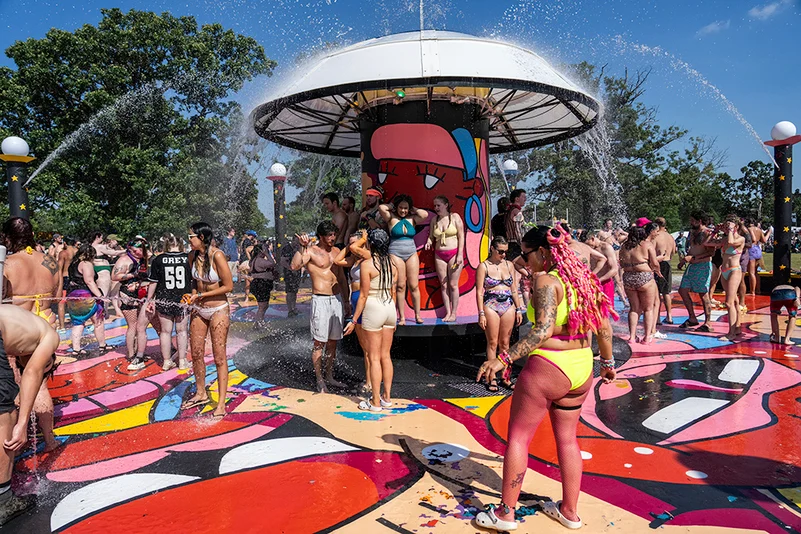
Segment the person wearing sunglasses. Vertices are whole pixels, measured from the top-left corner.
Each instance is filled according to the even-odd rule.
[[[497,358],[482,364],[477,379],[490,381],[499,370],[509,377],[513,360],[528,358],[518,379],[511,403],[507,447],[504,459],[501,504],[493,508],[489,506],[475,517],[478,526],[499,531],[517,530],[514,512],[528,467],[530,443],[541,421],[548,414],[555,438],[562,483],[562,501],[540,501],[542,512],[570,529],[580,528],[582,523],[577,511],[582,471],[582,460],[576,439],[581,407],[593,385],[593,354],[587,336],[590,331],[596,332],[601,353],[601,376],[604,383],[609,383],[615,378],[610,317],[617,318],[611,303],[602,290],[597,278],[569,247],[570,237],[563,228],[542,226],[526,232],[521,241],[521,256],[532,271],[545,273],[535,279],[532,300],[527,313],[534,326],[528,334],[506,352],[501,352]]]
[[[520,325],[522,321],[522,313],[526,311],[522,304],[517,288],[519,284],[519,276],[513,264],[506,259],[509,244],[503,236],[495,236],[491,243],[489,258],[480,264],[476,273],[476,284],[477,304],[479,312],[479,326],[484,330],[487,342],[486,353],[488,362],[496,359],[498,348],[503,353],[509,350],[511,333],[515,325]],[[494,375],[486,385],[489,392],[499,392],[497,380]],[[504,385],[511,389],[513,385],[510,380],[504,380]]]

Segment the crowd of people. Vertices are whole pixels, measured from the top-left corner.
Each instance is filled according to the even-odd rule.
[[[301,233],[279,247],[249,230],[239,237],[232,227],[221,237],[202,221],[191,226],[185,238],[167,232],[153,245],[141,234],[124,241],[117,235],[95,232],[80,240],[55,234],[47,250],[35,241],[31,223],[16,217],[3,224],[2,237],[9,253],[4,272],[4,296],[11,304],[0,305],[0,333],[8,358],[0,358],[0,425],[6,453],[0,473],[0,525],[5,513],[27,505],[9,492],[11,463],[27,439],[27,416],[35,411],[48,451],[57,446],[53,433],[53,405],[43,377],[54,369],[59,337],[69,323],[73,358],[89,354],[81,344],[88,324],[101,353],[109,350],[105,329],[107,316],[116,315],[126,322],[125,347],[130,373],[145,369],[148,326],[158,331],[161,369],[192,369],[197,387],[180,408],[200,410],[212,402],[206,384],[205,346],[208,338],[217,375],[219,401],[210,414],[215,420],[224,417],[228,380],[227,345],[230,317],[229,297],[236,281],[244,284],[245,300],[251,293],[257,302],[255,328],[262,328],[276,282],[283,279],[289,316],[298,316],[297,299],[302,273],[308,273],[312,290],[310,320],[313,368],[318,392],[345,387],[333,374],[338,340],[354,332],[364,353],[365,379],[358,408],[376,413],[392,406],[393,367],[390,352],[397,326],[409,320],[422,324],[417,232],[429,226],[424,249],[432,251],[444,308],[441,321],[455,322],[460,295],[458,284],[465,257],[465,224],[445,196],[436,197],[431,206],[418,207],[407,194],[386,201],[380,187],[366,190],[364,208],[357,212],[355,199],[327,192],[320,202],[331,217],[318,225],[314,235]],[[562,471],[563,500],[541,504],[545,513],[571,529],[582,525],[576,510],[582,469],[575,437],[580,409],[591,387],[593,361],[592,336],[596,335],[603,381],[615,380],[611,322],[618,318],[613,304],[617,295],[628,309],[629,340],[646,344],[663,335],[656,326],[673,324],[671,260],[678,254],[680,269],[685,269],[679,291],[689,317],[678,327],[709,333],[714,289],[719,279],[724,289],[729,328],[723,339],[738,341],[745,295],[758,289],[757,269],[770,235],[752,221],[731,215],[718,224],[705,214],[692,214],[687,238],[673,239],[663,218],[639,218],[627,228],[616,228],[610,219],[599,230],[573,230],[564,220],[549,226],[525,222],[526,191],[516,190],[500,200],[492,221],[489,254],[476,270],[477,323],[486,335],[486,357],[476,377],[493,393],[502,385],[514,391],[510,419],[509,444],[504,460],[502,503],[477,516],[478,525],[498,530],[514,530],[514,509],[525,473],[528,446],[541,419],[550,414]],[[785,308],[792,317],[801,303],[801,291],[790,286],[778,286],[771,298],[773,342],[789,343],[795,321],[789,321],[785,337],[778,334],[778,314]],[[512,344],[513,331],[526,320],[533,326],[517,343]],[[703,325],[694,312],[692,293],[698,294],[704,313]],[[527,358],[516,382],[512,381],[512,362]],[[642,334],[636,329],[642,316]]]

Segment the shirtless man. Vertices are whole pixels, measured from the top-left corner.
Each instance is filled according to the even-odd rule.
[[[598,239],[611,245],[617,241],[614,236],[613,221],[612,219],[606,219],[603,224],[602,228],[598,232]]]
[[[365,205],[361,211],[359,224],[362,228],[369,229],[385,228],[386,224],[378,211],[379,206],[382,202],[383,192],[376,187],[370,187],[365,192]]]
[[[584,243],[574,239],[570,239],[568,245],[570,249],[574,251],[581,261],[586,265],[591,268],[592,272],[597,275],[603,270],[607,262],[606,256],[597,250]],[[558,223],[566,231],[571,235],[571,230],[567,222],[562,221]]]
[[[347,232],[345,238],[344,243],[348,243],[351,235],[356,233],[360,219],[360,213],[355,211],[356,203],[354,197],[348,196],[343,200],[342,207],[343,211],[347,214]]]
[[[347,242],[346,238],[348,231],[348,214],[340,208],[339,196],[333,192],[329,192],[322,197],[322,201],[325,208],[331,215],[333,223],[337,229],[335,237],[334,246],[340,249],[344,248]]]
[[[63,236],[57,233],[53,233],[53,242],[48,249],[47,254],[54,258],[58,258],[59,253],[63,250],[64,246],[65,246]]]
[[[681,283],[679,291],[684,305],[688,312],[689,318],[679,327],[684,328],[698,326],[699,322],[695,313],[691,293],[696,293],[700,295],[705,315],[705,322],[695,331],[704,332],[710,332],[709,322],[711,318],[711,305],[709,294],[712,272],[711,258],[713,254],[712,249],[707,247],[709,236],[707,230],[703,228],[702,223],[705,216],[700,214],[692,214],[689,219],[691,229],[688,238],[688,255],[681,260],[680,265],[688,264]]]
[[[343,286],[347,287],[345,278],[341,268],[335,265],[334,261],[341,250],[334,245],[338,230],[334,223],[326,221],[319,224],[317,228],[317,243],[313,243],[311,238],[305,234],[297,236],[300,249],[295,254],[291,262],[291,269],[296,271],[305,267],[310,275],[313,289],[310,324],[313,340],[312,359],[318,391],[322,393],[328,393],[326,385],[345,387],[342,383],[334,380],[332,373],[336,352],[337,341],[342,339],[344,326],[343,303],[340,293]],[[326,376],[324,380],[322,372],[323,351],[329,356],[325,362]]]
[[[56,295],[66,296],[69,286],[69,275],[68,270],[74,256],[77,251],[76,240],[67,236],[64,240],[65,245],[59,254],[57,258],[59,273],[59,286]],[[65,316],[66,300],[62,299],[58,305],[58,317],[60,329],[64,330],[66,328],[65,321]]]
[[[587,237],[586,244],[596,251],[604,255],[606,262],[602,269],[596,273],[601,283],[602,290],[607,296],[612,304],[614,303],[615,285],[615,279],[619,274],[619,266],[617,254],[611,244],[601,239],[601,231],[592,232],[586,233]],[[597,267],[593,264],[593,268]],[[591,265],[593,263],[591,258]]]
[[[656,277],[656,281],[661,302],[656,316],[659,317],[661,306],[665,306],[665,320],[661,323],[670,325],[674,324],[672,317],[672,274],[671,261],[673,256],[676,252],[676,242],[666,230],[666,220],[662,217],[656,217],[654,221],[658,227],[656,236],[653,241],[656,249],[657,260],[659,261],[662,277]]]
[[[22,451],[27,442],[28,424],[37,394],[43,383],[45,374],[52,370],[55,362],[55,352],[59,343],[59,337],[46,321],[18,306],[10,305],[0,305],[0,437],[3,441],[3,452],[0,456],[0,526],[34,506],[34,499],[17,497],[11,492],[11,475],[16,454]],[[15,358],[18,366],[23,369],[19,387],[16,380],[8,358]],[[19,413],[16,412],[15,399],[19,397]]]

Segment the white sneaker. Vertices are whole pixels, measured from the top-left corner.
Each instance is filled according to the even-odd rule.
[[[163,371],[168,371],[176,367],[176,366],[175,362],[170,359],[166,360],[163,365],[162,370]]]
[[[179,362],[178,366],[179,370],[186,370],[190,369],[191,366],[189,362],[185,359],[180,359]]]
[[[656,331],[653,336],[654,338],[663,339],[667,339],[668,337],[666,334]]]
[[[135,357],[130,363],[127,367],[127,370],[132,371],[138,371],[143,369],[146,367],[145,360]]]

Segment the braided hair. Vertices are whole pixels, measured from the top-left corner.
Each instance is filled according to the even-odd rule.
[[[529,231],[522,237],[522,242],[535,251],[542,247],[551,252],[553,263],[552,268],[556,270],[566,287],[565,295],[568,305],[568,330],[571,335],[587,333],[591,330],[597,332],[605,318],[610,317],[617,321],[618,315],[614,309],[613,304],[602,290],[598,277],[580,260],[578,256],[569,246],[571,238],[565,229],[559,225],[555,228],[540,226]]]
[[[393,265],[389,253],[389,247],[390,239],[387,233],[382,229],[373,229],[368,232],[367,237],[367,241],[370,247],[373,265],[379,273],[379,283],[383,300],[391,300],[392,296],[393,274]]]

